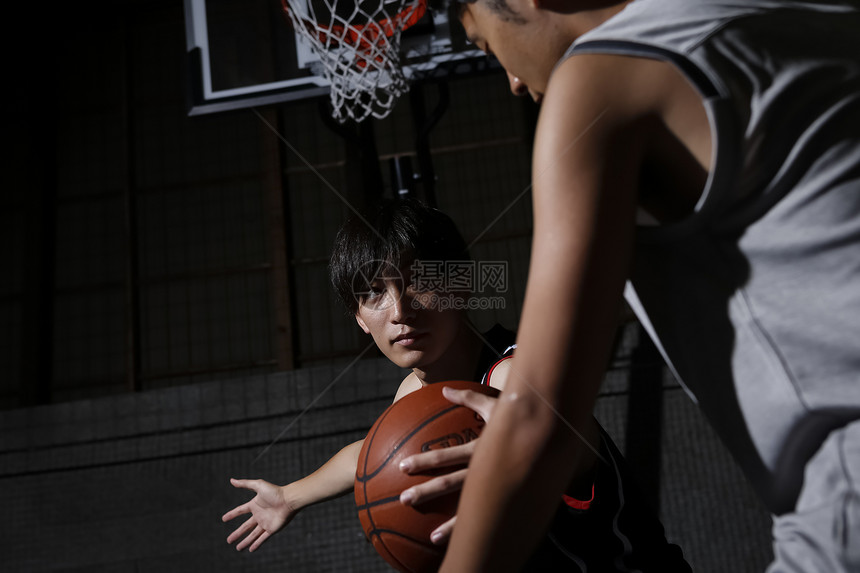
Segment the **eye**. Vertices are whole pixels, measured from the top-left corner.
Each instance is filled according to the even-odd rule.
[[[374,282],[369,285],[365,295],[368,299],[372,299],[377,298],[383,295],[385,291],[385,286],[377,282]]]
[[[483,39],[475,37],[467,37],[467,41],[478,49],[482,51],[487,55],[493,55],[487,43]]]
[[[375,282],[361,286],[357,286],[357,290],[358,300],[360,305],[369,308],[376,306],[381,299],[384,293],[384,285]]]

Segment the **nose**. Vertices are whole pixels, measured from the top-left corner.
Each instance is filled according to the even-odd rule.
[[[412,305],[413,298],[402,290],[395,288],[391,288],[388,294],[391,298],[391,308],[390,319],[392,323],[398,324],[414,317],[415,311]]]
[[[506,72],[508,79],[511,92],[516,96],[522,96],[528,94],[528,86],[524,83],[520,79],[509,72]]]

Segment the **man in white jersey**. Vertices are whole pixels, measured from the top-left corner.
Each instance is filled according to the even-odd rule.
[[[582,449],[574,431],[590,418],[610,346],[618,302],[624,293],[676,375],[713,424],[774,516],[774,571],[860,571],[860,123],[860,14],[857,2],[654,0],[478,0],[462,4],[460,18],[469,39],[505,66],[514,94],[529,94],[542,105],[533,156],[534,241],[526,297],[508,386],[477,446],[461,498],[458,520],[442,571],[517,571],[550,519],[558,496],[573,473],[568,462]]]

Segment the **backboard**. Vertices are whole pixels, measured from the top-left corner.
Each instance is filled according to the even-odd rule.
[[[317,97],[329,93],[329,88],[319,61],[310,48],[293,30],[278,0],[184,0],[189,82],[189,116]],[[498,64],[466,41],[459,25],[453,22],[450,10],[428,10],[421,20],[403,33],[401,44],[401,60],[406,76],[410,82],[441,80],[498,68]]]

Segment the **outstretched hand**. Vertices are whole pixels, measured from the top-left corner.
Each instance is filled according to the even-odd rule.
[[[254,551],[272,535],[281,529],[296,515],[297,511],[291,508],[284,498],[281,488],[263,480],[247,480],[231,479],[231,483],[234,487],[246,489],[256,492],[256,497],[226,513],[222,517],[222,521],[227,522],[240,515],[251,513],[250,517],[228,536],[227,542],[231,544],[244,536],[242,540],[237,544],[236,549],[240,551],[248,547],[250,552]]]
[[[423,472],[428,470],[468,464],[478,440],[473,440],[464,444],[417,454],[404,459],[399,466],[401,470],[410,474]],[[462,489],[468,470],[464,468],[429,480],[402,492],[399,500],[406,505],[417,505],[448,493]],[[480,415],[487,422],[496,404],[496,398],[470,390],[459,390],[449,387],[443,387],[443,394],[449,401],[470,408]],[[431,532],[431,541],[436,544],[445,544],[450,536],[456,521],[456,515]]]

